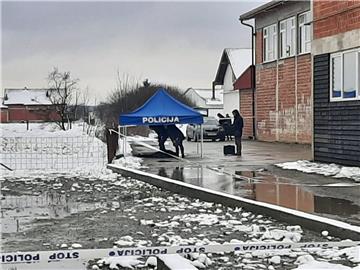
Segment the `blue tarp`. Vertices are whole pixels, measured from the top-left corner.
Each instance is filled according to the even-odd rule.
[[[200,113],[184,104],[180,102],[168,94],[165,89],[161,88],[139,108],[133,112],[128,114],[124,114],[120,115],[119,119],[119,123],[121,126],[134,125],[145,125],[149,126],[156,125],[185,124],[203,124],[203,117]]]

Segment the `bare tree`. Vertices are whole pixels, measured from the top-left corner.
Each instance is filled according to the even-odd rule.
[[[59,72],[58,68],[54,67],[53,71],[49,73],[48,77],[49,91],[48,96],[51,102],[55,108],[60,117],[60,121],[56,122],[61,129],[65,131],[65,123],[69,121],[72,113],[75,108],[76,111],[76,107],[79,99],[79,93],[77,85],[80,80],[71,78],[70,72]]]

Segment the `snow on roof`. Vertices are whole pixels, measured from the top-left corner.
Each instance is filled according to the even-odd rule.
[[[5,99],[4,100],[4,105],[12,105],[16,104],[27,105],[50,105],[52,104],[49,98],[46,94],[48,90],[49,89],[30,89],[25,88],[21,89],[5,89],[4,94]]]
[[[198,95],[207,100],[208,99],[212,99],[212,89],[196,89],[192,88]],[[223,91],[221,90],[216,90],[215,93],[215,100],[219,100],[222,101],[223,99]]]
[[[215,90],[215,100],[212,99],[212,89],[191,88],[190,88],[187,90],[192,90],[200,97],[204,100],[206,104],[211,105],[223,105],[223,90]]]
[[[227,55],[235,76],[237,79],[251,64],[251,58],[252,50],[250,49],[230,48],[226,48],[225,51]]]

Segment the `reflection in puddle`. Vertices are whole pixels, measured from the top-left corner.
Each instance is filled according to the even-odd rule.
[[[247,171],[236,172],[237,175],[243,176],[254,179],[254,181],[235,180],[230,176],[198,166],[190,167],[176,166],[178,167],[162,167],[156,171],[152,172],[162,176],[211,189],[220,191],[259,201],[294,209],[305,212],[312,213],[336,215],[345,218],[350,216],[354,216],[354,222],[360,224],[360,207],[352,202],[347,200],[329,197],[321,197],[316,195],[312,192],[305,189],[301,185],[297,185],[289,182],[283,178],[261,172]]]
[[[23,195],[21,196],[10,196],[12,195],[5,196],[1,202],[1,225],[2,233],[10,233],[23,231],[27,229],[30,222],[43,219],[50,219],[61,218],[84,211],[94,210],[103,207],[102,203],[86,203],[78,202],[74,196],[67,196],[54,191],[47,191],[38,196]]]

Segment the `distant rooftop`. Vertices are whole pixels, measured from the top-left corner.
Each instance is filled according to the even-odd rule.
[[[190,91],[194,91],[198,97],[200,97],[205,103],[206,104],[210,106],[223,106],[223,90],[215,91],[215,99],[212,99],[212,95],[213,93],[212,89],[198,88],[190,88],[186,90],[184,94],[185,95]]]
[[[48,89],[29,89],[25,87],[26,88],[18,89],[10,89],[8,88],[4,90],[4,99],[3,104],[6,105],[50,105],[52,104],[48,96],[47,95]]]
[[[251,60],[252,50],[248,48],[226,48],[223,52],[217,72],[215,80],[216,85],[221,85],[224,83],[224,79],[225,73],[229,63],[236,79],[251,65]]]

